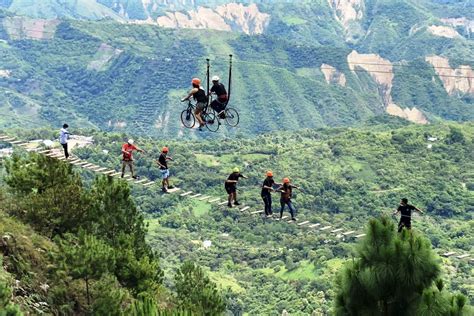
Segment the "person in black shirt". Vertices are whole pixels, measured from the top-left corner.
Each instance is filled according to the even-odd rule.
[[[162,152],[159,157],[157,163],[159,166],[161,174],[162,180],[162,191],[166,193],[168,189],[174,188],[173,187],[169,185],[169,179],[170,173],[169,171],[167,162],[173,158],[167,156],[167,155],[169,151],[168,147],[163,147]]]
[[[247,179],[247,177],[241,174],[239,168],[234,168],[233,171],[225,182],[225,189],[228,194],[228,207],[232,207],[232,201],[234,201],[234,205],[240,205],[240,204],[237,200],[237,191],[236,193],[238,179],[241,178]]]
[[[212,79],[213,85],[210,90],[210,94],[212,93],[216,95],[217,97],[216,99],[212,101],[210,105],[212,109],[214,109],[218,114],[220,118],[223,118],[224,113],[220,113],[223,112],[228,101],[228,97],[227,92],[225,86],[221,83],[219,82],[220,78],[218,76],[214,76]]]
[[[271,192],[273,192],[274,191],[273,186],[275,182],[273,179],[273,175],[272,171],[267,171],[266,176],[266,178],[263,183],[261,192],[261,196],[264,202],[265,209],[265,213],[266,217],[268,217],[272,216],[272,203]]]
[[[282,218],[285,205],[287,205],[290,211],[292,221],[296,221],[296,210],[292,204],[291,200],[292,196],[292,189],[294,188],[298,189],[300,188],[296,186],[291,184],[289,178],[284,178],[283,181],[283,185],[280,186],[277,190],[277,191],[281,192],[281,197],[280,202],[281,206],[280,215],[280,219]]]
[[[183,102],[190,99],[192,96],[196,102],[196,106],[194,114],[200,125],[199,127],[199,131],[202,131],[202,127],[206,124],[202,118],[201,114],[207,105],[208,102],[208,98],[205,91],[200,85],[202,81],[198,78],[193,78],[192,80],[192,84],[193,88],[189,93],[187,97],[183,98],[181,101]]]
[[[411,215],[413,210],[419,212],[423,215],[423,212],[415,206],[408,204],[408,199],[404,198],[402,198],[399,206],[395,212],[392,214],[395,215],[398,213],[401,213],[400,222],[399,220],[398,228],[398,232],[401,232],[404,227],[407,229],[411,229]]]

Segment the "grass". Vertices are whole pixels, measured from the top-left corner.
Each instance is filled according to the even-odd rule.
[[[297,268],[290,271],[287,270],[285,266],[281,266],[279,271],[275,273],[275,271],[271,268],[267,268],[258,270],[268,275],[272,274],[284,280],[301,280],[312,279],[316,273],[314,265],[307,260],[302,260]]]
[[[219,288],[224,289],[229,289],[234,293],[240,294],[245,292],[245,289],[241,286],[238,283],[234,276],[230,275],[231,274],[226,274],[223,272],[208,272],[209,277],[212,281],[216,283]]]
[[[214,156],[213,155],[205,154],[195,154],[195,156],[198,162],[203,164],[208,167],[210,167],[219,166],[220,164],[219,160]]]
[[[196,217],[199,217],[204,215],[208,213],[211,209],[211,204],[201,201],[195,201],[193,207],[193,212]]]
[[[307,23],[307,21],[301,18],[294,16],[284,16],[286,17],[282,17],[282,21],[288,26],[293,26],[302,25]]]

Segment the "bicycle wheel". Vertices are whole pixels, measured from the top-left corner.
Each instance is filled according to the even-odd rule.
[[[225,118],[226,122],[229,126],[234,127],[238,125],[239,121],[239,115],[238,113],[235,109],[231,108],[227,108],[225,111]]]
[[[204,120],[206,124],[206,128],[210,131],[215,132],[219,129],[219,126],[220,124],[216,118],[214,111],[208,113],[206,113],[202,115],[203,119]]]
[[[181,113],[181,121],[183,125],[187,128],[193,128],[195,124],[195,117],[191,110],[187,109],[188,110],[183,110]]]

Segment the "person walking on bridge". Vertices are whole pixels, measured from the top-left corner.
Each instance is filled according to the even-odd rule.
[[[232,208],[232,202],[234,202],[234,205],[240,205],[240,204],[237,200],[237,185],[239,178],[242,178],[247,179],[247,177],[241,174],[239,168],[235,167],[233,171],[229,176],[225,182],[225,189],[228,194],[228,202],[227,206]]]
[[[288,207],[291,215],[291,219],[296,222],[296,210],[293,205],[291,200],[292,196],[292,192],[293,188],[298,189],[300,188],[296,186],[291,184],[289,178],[284,178],[283,180],[283,184],[276,191],[281,192],[280,205],[281,205],[280,214],[280,219],[282,219],[283,213],[286,204]]]
[[[274,184],[275,186],[275,182],[273,178],[273,172],[271,171],[267,171],[266,176],[266,177],[263,183],[261,192],[261,196],[264,202],[265,210],[264,208],[266,217],[269,217],[273,215],[272,208],[272,198],[270,193],[274,191],[273,186]]]
[[[128,165],[129,168],[133,179],[137,179],[138,178],[134,173],[133,151],[137,151],[143,153],[145,153],[145,151],[138,147],[139,146],[134,145],[134,141],[133,139],[129,139],[122,147],[122,153],[123,157],[122,162],[122,171],[121,176],[123,179],[125,171],[125,170]]]
[[[410,228],[411,230],[411,219],[412,211],[417,211],[422,214],[425,213],[418,208],[412,205],[408,204],[408,199],[406,198],[402,198],[400,202],[400,204],[393,214],[394,215],[401,213],[400,222],[399,220],[398,228],[398,232],[400,232],[405,228],[409,230]]]
[[[68,124],[63,124],[63,126],[60,131],[60,134],[59,139],[60,143],[63,148],[65,157],[67,159],[69,158],[68,145],[68,141],[70,137],[70,134],[67,129],[69,128]]]
[[[162,191],[167,194],[168,190],[168,189],[172,189],[174,187],[169,185],[169,180],[170,174],[168,166],[168,162],[169,160],[173,160],[171,157],[167,156],[169,151],[168,147],[163,147],[161,153],[157,162],[159,166],[161,174],[162,180]]]

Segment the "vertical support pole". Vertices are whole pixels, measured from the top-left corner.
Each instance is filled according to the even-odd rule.
[[[229,56],[229,70],[228,87],[228,95],[227,104],[229,103],[231,94],[231,88],[232,70],[232,60],[233,56],[231,53]]]
[[[209,92],[210,90],[210,59],[208,58],[206,59],[207,65],[207,84],[206,95],[208,96],[207,101],[207,106],[209,106],[210,96]]]

